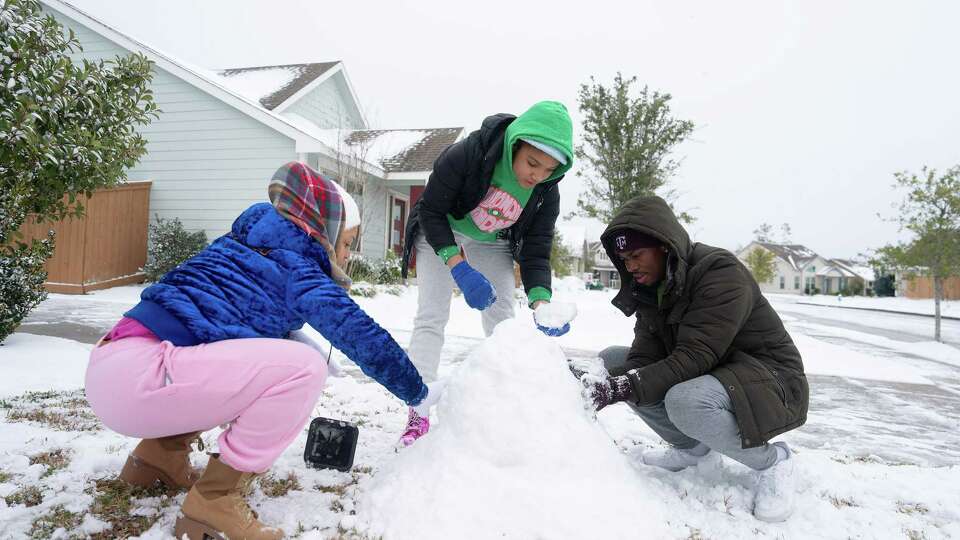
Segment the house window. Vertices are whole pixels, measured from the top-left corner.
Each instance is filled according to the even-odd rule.
[[[800,289],[800,285],[801,279],[799,275],[796,275],[794,281],[794,289],[796,290]]]
[[[779,288],[781,289],[785,289],[785,276],[780,275],[780,284]]]
[[[616,289],[620,288],[620,277],[618,271],[610,271],[610,287]]]
[[[809,270],[811,273],[815,273],[816,271],[816,267],[814,266],[810,266]]]

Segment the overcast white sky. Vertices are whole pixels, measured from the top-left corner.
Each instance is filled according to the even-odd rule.
[[[343,60],[372,127],[399,128],[462,126],[476,128],[484,116],[497,112],[520,112],[539,99],[557,99],[567,104],[579,129],[576,89],[592,75],[607,83],[618,70],[657,90],[672,93],[675,114],[698,125],[693,139],[677,151],[684,163],[672,183],[680,193],[679,205],[699,218],[690,230],[696,240],[732,249],[747,243],[758,223],[791,224],[794,240],[830,257],[850,257],[896,238],[896,226],[879,220],[876,213],[893,214],[890,205],[900,197],[891,187],[894,171],[960,165],[960,31],[960,3],[945,1],[805,1],[696,2],[650,1],[527,2],[491,0],[466,4],[437,0],[366,2],[211,0],[70,0],[74,5],[139,40],[197,65],[216,68]],[[562,184],[564,214],[573,210],[581,182],[571,174]]]

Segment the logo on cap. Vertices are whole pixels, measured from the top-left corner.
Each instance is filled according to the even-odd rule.
[[[626,240],[626,236],[624,235],[620,235],[615,239],[616,245],[618,250],[623,250],[626,246],[627,241]]]

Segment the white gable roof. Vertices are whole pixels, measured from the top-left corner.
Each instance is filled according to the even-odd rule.
[[[80,23],[105,38],[128,50],[141,53],[161,68],[271,128],[293,139],[296,143],[296,152],[319,152],[332,156],[336,155],[334,151],[320,140],[298,127],[281,116],[263,108],[257,102],[226,86],[214,72],[188,63],[173,57],[124,34],[66,2],[59,0],[39,0],[45,5]]]

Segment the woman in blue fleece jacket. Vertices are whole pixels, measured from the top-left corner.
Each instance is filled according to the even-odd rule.
[[[307,322],[369,375],[410,406],[427,409],[440,394],[429,390],[401,347],[348,296],[349,280],[342,270],[352,241],[359,232],[359,212],[351,197],[341,187],[300,162],[279,168],[269,187],[271,203],[254,204],[235,220],[230,232],[144,290],[140,301],[93,350],[86,377],[87,400],[106,426],[126,435],[144,438],[128,458],[120,477],[142,486],[160,481],[172,487],[190,488],[175,532],[178,538],[225,535],[231,538],[281,538],[283,532],[265,527],[249,512],[240,492],[253,474],[265,471],[302,430],[313,409],[327,375],[325,355],[299,330]],[[201,432],[228,423],[219,440],[219,455],[213,455],[201,478],[191,467],[188,458],[191,441]]]

